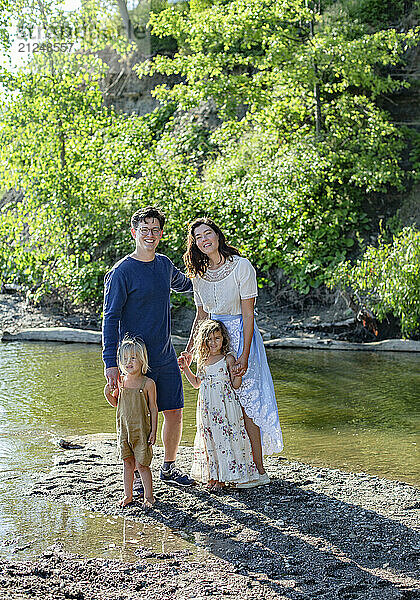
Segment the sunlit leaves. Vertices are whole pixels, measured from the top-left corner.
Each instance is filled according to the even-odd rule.
[[[420,232],[413,227],[407,227],[392,237],[392,242],[387,243],[381,235],[376,246],[368,246],[361,258],[353,264],[349,262],[343,262],[335,271],[331,281],[331,285],[338,285],[356,292],[363,300],[366,305],[373,310],[379,320],[385,319],[388,314],[392,314],[399,319],[403,336],[413,335],[420,330]]]
[[[416,42],[416,30],[402,32],[392,27],[376,30],[348,12],[358,4],[350,2],[322,2],[322,12],[316,12],[314,2],[299,0],[193,0],[175,5],[153,2],[152,34],[170,42],[171,49],[138,66],[139,73],[173,75],[154,90],[163,107],[146,116],[119,114],[104,106],[102,84],[106,66],[100,58],[108,40],[124,54],[134,47],[125,38],[115,2],[86,0],[80,11],[64,14],[47,1],[44,20],[50,32],[77,37],[73,52],[47,51],[36,55],[27,69],[7,78],[12,100],[4,102],[0,122],[0,161],[3,189],[18,188],[24,191],[24,205],[11,193],[6,196],[0,217],[0,257],[3,278],[19,279],[40,295],[47,289],[58,289],[77,302],[101,298],[103,272],[131,248],[127,229],[131,211],[146,204],[157,204],[168,213],[168,227],[160,248],[179,264],[184,247],[186,222],[205,213],[219,221],[229,237],[269,278],[270,267],[282,267],[292,285],[304,292],[323,283],[332,269],[349,255],[355,254],[368,224],[364,209],[374,194],[402,187],[405,178],[399,164],[404,141],[386,113],[378,107],[381,96],[391,94],[407,85],[393,75],[394,66],[400,67],[407,49]],[[40,18],[30,0],[18,0],[27,10],[22,12],[21,27],[33,25]],[[212,126],[197,116],[211,106]],[[145,15],[132,11],[133,22],[144,24]],[[413,138],[412,153],[415,165],[418,142]],[[213,106],[223,121],[214,117]],[[321,118],[316,123],[316,108]]]
[[[389,29],[373,32],[356,23],[332,15],[327,8],[321,15],[310,9],[311,4],[298,0],[285,1],[273,0],[232,0],[225,2],[200,2],[193,4],[189,12],[172,7],[151,18],[153,35],[176,37],[179,49],[175,56],[158,56],[138,67],[140,74],[164,73],[182,75],[184,80],[170,88],[157,88],[156,93],[160,99],[171,98],[187,109],[212,97],[224,119],[236,120],[245,106],[254,117],[269,124],[272,120],[278,125],[286,120],[290,123],[314,125],[314,84],[319,86],[319,102],[322,113],[331,100],[346,94],[350,100],[356,88],[370,98],[399,89],[407,84],[391,77],[387,69],[399,63],[405,50],[416,43],[420,31],[415,29],[402,33]],[[290,112],[290,98],[299,99],[298,110]]]

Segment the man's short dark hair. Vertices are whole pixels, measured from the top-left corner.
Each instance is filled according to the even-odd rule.
[[[165,221],[165,215],[157,208],[150,206],[137,210],[132,216],[131,219],[131,226],[136,232],[140,222],[146,222],[146,219],[151,218],[155,218],[159,221],[160,229],[163,229]]]

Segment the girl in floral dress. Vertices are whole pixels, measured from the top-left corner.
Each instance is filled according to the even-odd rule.
[[[234,373],[235,358],[229,352],[230,342],[226,327],[220,322],[208,319],[200,324],[194,346],[197,365],[197,375],[193,374],[185,357],[180,357],[180,367],[191,384],[199,390],[196,419],[197,429],[194,445],[194,456],[191,474],[193,478],[206,484],[210,491],[220,490],[227,483],[239,485],[256,479],[256,469],[252,456],[251,446],[245,429],[241,406],[234,391],[241,385],[242,378]]]

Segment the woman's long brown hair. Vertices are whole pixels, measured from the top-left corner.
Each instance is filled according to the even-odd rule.
[[[220,255],[226,259],[230,260],[233,255],[240,255],[239,251],[234,247],[227,244],[224,234],[220,229],[211,219],[205,217],[197,219],[190,224],[187,239],[187,249],[183,256],[184,263],[186,267],[188,277],[194,277],[197,275],[203,276],[207,270],[209,262],[209,257],[198,249],[194,234],[196,228],[202,225],[207,225],[217,234],[219,245],[218,250]]]

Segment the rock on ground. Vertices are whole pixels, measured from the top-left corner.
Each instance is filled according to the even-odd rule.
[[[348,311],[334,307],[326,307],[321,304],[305,310],[290,307],[268,298],[263,294],[258,300],[257,311],[257,323],[265,340],[286,336],[301,337],[316,337],[323,338],[332,336],[336,339],[346,339],[350,335],[352,341],[375,341],[375,336],[361,335],[361,326],[348,316],[352,316]],[[24,329],[36,327],[68,327],[97,330],[101,330],[101,318],[99,313],[88,307],[63,306],[62,304],[44,301],[40,306],[36,306],[26,301],[22,294],[0,294],[0,331],[5,331],[14,334]],[[181,306],[172,309],[172,333],[179,336],[188,336],[196,313],[191,307]],[[348,322],[346,326],[342,325],[342,318],[347,318]],[[355,327],[358,332],[355,340],[353,340]]]
[[[21,600],[37,595],[43,598],[108,599],[124,600],[173,598],[178,600],[211,598],[262,599],[386,600],[420,598],[418,571],[420,548],[418,513],[420,505],[420,490],[408,484],[382,479],[362,473],[347,473],[335,469],[319,468],[274,457],[265,460],[271,480],[270,486],[248,490],[229,489],[217,495],[210,494],[200,485],[182,489],[159,482],[158,473],[162,458],[162,448],[156,448],[152,465],[157,501],[156,508],[146,512],[137,504],[122,510],[116,506],[122,494],[122,467],[117,459],[114,441],[78,437],[70,450],[59,451],[55,467],[36,484],[31,493],[112,515],[124,515],[126,519],[165,525],[209,548],[206,560],[193,560],[182,551],[161,555],[139,550],[139,562],[127,564],[118,561],[83,559],[54,548],[30,563],[5,562],[1,565],[0,589],[7,591],[7,597]],[[181,448],[178,461],[180,468],[188,469],[191,462],[191,448]]]

